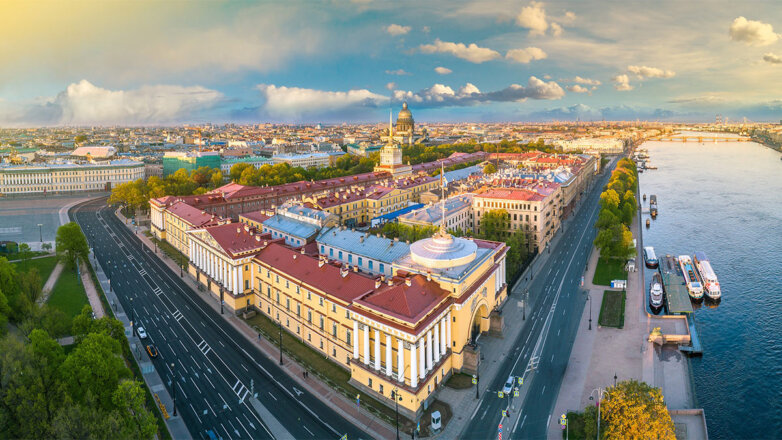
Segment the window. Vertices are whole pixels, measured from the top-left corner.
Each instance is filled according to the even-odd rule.
[[[352,264],[352,259],[353,261],[352,255],[353,254],[348,254],[348,263]]]
[[[324,330],[325,324],[324,317],[322,316],[320,316],[320,329],[323,330]]]
[[[379,265],[379,271],[380,273],[384,273],[384,265],[385,264],[381,263]]]
[[[342,260],[343,256],[342,251],[339,251],[338,254],[338,259]]]
[[[338,336],[338,332],[337,325],[336,323],[332,323],[332,333],[333,337],[337,338]]]
[[[346,342],[347,344],[351,344],[352,342],[351,332],[350,330],[346,330]]]
[[[311,300],[311,292],[309,291],[307,291],[307,300]]]
[[[270,300],[271,296],[271,293],[270,286],[267,286],[267,296]]]
[[[276,291],[276,301],[279,305],[280,301],[280,292],[278,291]]]
[[[372,388],[372,378],[368,378],[368,387],[371,388]]]
[[[299,316],[300,316],[300,304],[297,303],[296,311],[296,315]]]
[[[324,346],[322,338],[320,341],[320,349],[323,350]]]
[[[308,310],[308,321],[311,325],[312,321],[312,315],[311,310]]]
[[[334,303],[332,303],[332,312],[335,313],[336,313],[336,304]]]
[[[289,280],[286,280],[286,289],[289,289]]]
[[[319,297],[319,305],[322,306],[324,305],[324,301],[323,297]]]
[[[361,266],[362,266],[363,262],[362,259],[363,261],[362,257],[358,257],[358,265]]]
[[[332,258],[334,255],[334,253],[333,248],[330,248],[330,252],[329,253]]]
[[[371,260],[369,260],[368,265],[369,270],[372,270],[373,268],[373,261]]]
[[[290,298],[286,298],[286,310],[290,310]]]

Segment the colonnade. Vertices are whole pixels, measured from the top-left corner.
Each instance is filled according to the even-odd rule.
[[[206,247],[196,242],[191,239],[189,243],[190,259],[195,265],[216,281],[220,283],[230,292],[235,296],[239,295],[243,290],[244,279],[241,265],[236,266],[207,249]]]
[[[385,333],[385,369],[382,373],[381,356],[381,330],[358,322],[354,320],[353,356],[354,360],[360,360],[367,366],[389,377],[393,377],[393,368],[396,367],[396,380],[407,384],[413,388],[417,388],[419,380],[423,380],[433,369],[447,353],[451,342],[451,326],[452,320],[451,313],[449,310],[423,333],[417,335],[417,340],[412,344],[397,337],[397,362],[393,364],[392,334]],[[370,332],[374,332],[374,343],[371,351],[370,348]],[[409,380],[406,380],[405,373],[408,368],[410,372]],[[405,351],[410,352],[406,363]]]

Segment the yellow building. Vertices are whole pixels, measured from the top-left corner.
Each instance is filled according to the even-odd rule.
[[[153,216],[157,215],[163,220],[158,223],[166,225],[165,229],[161,229],[151,228],[153,235],[157,238],[168,242],[185,255],[190,257],[189,238],[187,232],[193,229],[217,225],[226,222],[218,217],[191,206],[181,201],[177,201],[172,204],[165,210],[151,211]]]
[[[508,248],[502,243],[454,237],[442,231],[435,236],[412,244],[409,253],[393,262],[393,276],[371,277],[357,271],[358,267],[330,260],[324,255],[311,255],[303,248],[295,250],[278,242],[270,242],[259,250],[252,261],[253,303],[257,309],[282,325],[305,342],[351,372],[351,381],[356,387],[390,405],[391,392],[396,390],[401,398],[400,411],[413,419],[421,414],[424,402],[433,400],[438,389],[451,374],[458,371],[475,372],[480,352],[468,344],[480,333],[491,329],[502,331],[502,319],[490,313],[505,301],[508,292],[505,283],[505,256]]]
[[[267,235],[261,235],[248,225],[236,223],[229,223],[220,225],[190,230],[185,233],[189,237],[188,246],[190,261],[188,272],[195,277],[198,282],[204,284],[210,293],[225,302],[225,306],[235,312],[252,306],[251,261],[255,254],[271,240]]]
[[[123,159],[110,161],[79,163],[58,163],[19,165],[1,163],[0,168],[0,194],[23,194],[92,191],[110,191],[114,186],[144,178],[144,163]]]

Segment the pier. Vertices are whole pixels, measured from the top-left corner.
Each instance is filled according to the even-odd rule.
[[[722,137],[712,136],[679,135],[677,136],[662,136],[650,138],[649,141],[668,142],[697,142],[701,143],[706,142],[752,142],[752,139],[743,137],[739,138]]]

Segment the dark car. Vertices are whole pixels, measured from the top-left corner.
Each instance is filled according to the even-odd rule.
[[[155,346],[151,344],[146,346],[146,349],[148,353],[151,358],[155,358],[158,356],[158,352]]]

